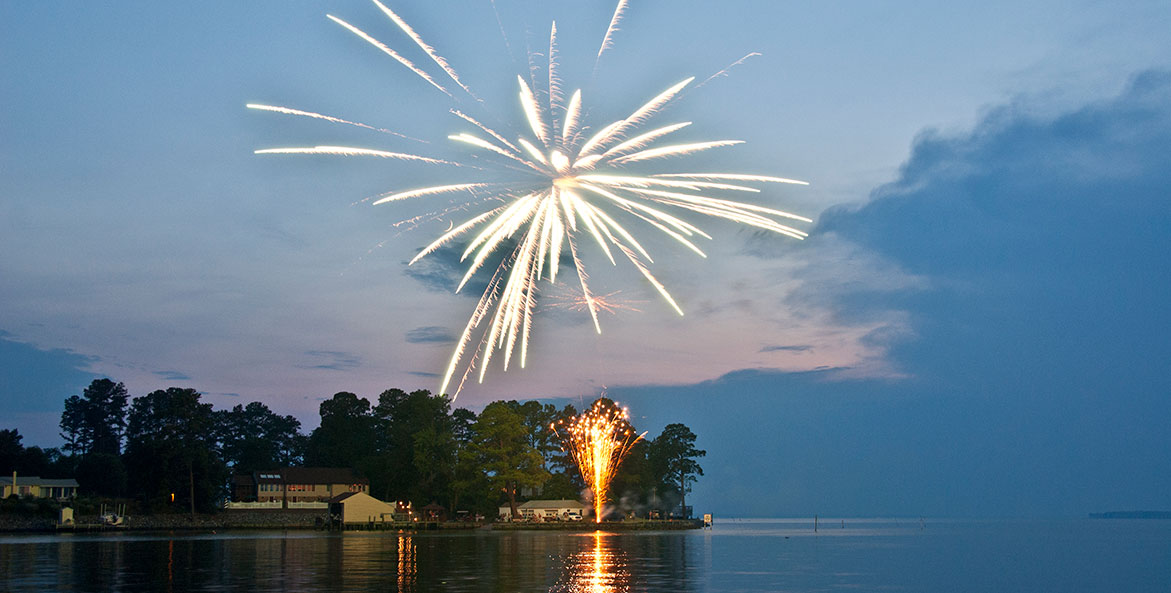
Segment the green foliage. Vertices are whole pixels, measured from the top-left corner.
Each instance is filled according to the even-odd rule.
[[[330,399],[321,403],[319,407],[321,419],[320,426],[311,433],[305,455],[305,464],[314,467],[357,467],[359,461],[375,450],[376,436],[374,421],[370,413],[370,401],[349,392],[339,392]]]
[[[395,499],[410,500],[421,506],[433,501],[445,502],[448,497],[456,453],[456,441],[449,400],[443,396],[436,396],[425,390],[417,390],[409,393],[398,389],[391,389],[381,393],[374,414],[380,428],[381,450],[390,467],[389,490]]]
[[[706,451],[695,448],[696,435],[683,424],[675,423],[666,426],[660,436],[655,439],[650,447],[648,457],[656,475],[662,478],[665,486],[676,491],[679,495],[681,508],[685,509],[685,496],[690,490],[690,484],[703,475],[703,471],[696,458],[706,456]]]
[[[450,485],[451,489],[450,507],[452,511],[467,510],[491,516],[494,511],[492,506],[495,502],[491,486],[486,476],[479,466],[474,446],[476,414],[464,408],[458,408],[451,413],[455,452],[455,456]]]
[[[237,405],[229,411],[216,411],[217,435],[224,460],[233,466],[234,471],[248,473],[260,470],[299,465],[308,440],[298,432],[302,423],[294,417],[275,414],[264,403],[252,402],[245,406]]]
[[[49,519],[56,517],[61,506],[56,500],[28,496],[22,497],[14,494],[0,500],[0,514]]]
[[[127,417],[126,392],[123,384],[100,378],[81,394],[67,397],[60,424],[69,457],[54,449],[24,448],[17,430],[0,430],[0,469],[45,477],[76,477],[84,500],[104,500],[129,494],[137,499],[139,511],[214,510],[226,492],[229,464],[242,473],[298,465],[353,468],[370,480],[372,494],[384,500],[409,500],[420,506],[435,500],[453,512],[461,509],[493,517],[502,497],[514,510],[522,488],[535,488],[543,498],[580,499],[585,483],[549,425],[578,415],[572,404],[562,408],[534,401],[496,401],[477,414],[464,408],[452,410],[448,398],[422,390],[389,389],[380,394],[376,406],[351,392],[340,392],[320,404],[321,425],[307,437],[300,433],[300,422],[292,416],[280,416],[258,401],[215,412],[194,389],[167,388],[132,400]],[[682,424],[672,424],[654,441],[636,443],[611,483],[610,499],[645,504],[653,493],[677,491],[681,500],[702,470],[695,459],[706,453],[694,447],[695,435]]]
[[[490,486],[506,495],[514,516],[517,516],[516,499],[520,487],[536,487],[542,485],[550,475],[544,466],[544,459],[538,450],[530,444],[529,437],[532,431],[524,424],[522,415],[511,404],[504,402],[493,402],[484,409],[474,425],[475,436],[471,447],[475,458],[486,475]]]
[[[24,448],[22,442],[22,437],[16,429],[0,429],[0,471],[4,471],[4,475],[10,475],[11,471],[20,469],[19,465],[24,452]]]
[[[528,444],[542,456],[543,464],[546,468],[552,463],[555,453],[560,452],[560,444],[550,426],[560,417],[557,408],[551,404],[542,404],[534,399],[520,403],[511,400],[506,404],[519,414],[526,429],[526,437]]]
[[[216,508],[216,503],[222,498],[227,480],[227,468],[217,453],[215,438],[215,418],[211,404],[200,403],[200,394],[194,390],[172,387],[165,390],[158,390],[134,400],[130,410],[125,461],[131,491],[154,508],[166,508],[174,494],[174,503],[179,507],[207,512]]]
[[[81,459],[77,466],[75,476],[81,492],[98,496],[111,497],[125,496],[128,482],[128,472],[120,456],[107,453],[93,453]]]
[[[64,478],[73,476],[73,469],[69,459],[62,457],[59,450],[55,448],[44,449],[34,446],[25,448],[22,443],[23,438],[16,429],[1,429],[0,434],[0,480],[5,476],[10,476],[13,471],[25,476],[37,476],[47,478]]]
[[[640,440],[632,447],[630,452],[618,468],[610,485],[610,489],[607,498],[620,504],[639,505],[648,502],[652,490],[656,485],[656,479],[648,456],[650,447],[648,441]]]
[[[571,474],[563,472],[551,473],[541,489],[541,498],[555,500],[580,500],[582,497],[584,486],[576,473]]]

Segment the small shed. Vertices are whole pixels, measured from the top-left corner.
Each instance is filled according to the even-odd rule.
[[[422,507],[420,509],[423,521],[447,521],[446,508],[433,501],[432,503]]]
[[[395,509],[393,505],[379,500],[363,492],[347,492],[329,499],[329,512],[331,521],[344,524],[374,523],[392,521]]]

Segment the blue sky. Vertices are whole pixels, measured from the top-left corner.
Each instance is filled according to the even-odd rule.
[[[761,201],[815,218],[808,241],[796,243],[713,222],[706,261],[661,243],[655,269],[688,314],[679,319],[629,270],[598,274],[596,281],[642,311],[605,317],[598,337],[583,314],[551,310],[534,330],[534,353],[526,370],[493,371],[457,402],[474,408],[497,398],[590,397],[605,386],[653,433],[674,420],[693,426],[709,453],[695,503],[723,514],[1077,515],[1106,508],[1171,508],[1165,425],[1171,417],[1166,370],[1168,185],[1171,144],[1171,8],[1164,3],[998,3],[633,2],[592,84],[593,55],[614,7],[611,3],[498,0],[500,26],[489,2],[390,3],[452,63],[503,120],[517,120],[514,81],[525,43],[544,44],[550,20],[557,19],[568,85],[581,85],[599,113],[622,115],[682,77],[705,77],[752,51],[761,54],[684,98],[667,116],[693,122],[700,139],[734,137],[747,143],[707,157],[710,167],[807,179],[810,187],[769,189]],[[458,155],[442,138],[461,130],[431,88],[324,17],[336,13],[404,51],[409,45],[371,3],[357,2],[74,5],[8,2],[0,8],[0,317],[0,415],[35,444],[53,445],[61,402],[98,375],[123,380],[136,395],[171,385],[194,386],[219,407],[258,399],[313,426],[319,400],[343,389],[372,397],[387,387],[436,388],[451,345],[475,301],[443,289],[443,267],[405,268],[405,261],[447,226],[446,219],[408,231],[391,225],[422,210],[357,203],[369,195],[444,181],[433,169],[357,159],[252,155],[258,147],[337,143],[403,150],[390,136],[244,109],[245,102],[264,102],[325,112],[435,140],[429,151]]]

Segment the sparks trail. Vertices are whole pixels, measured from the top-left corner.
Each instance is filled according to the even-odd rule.
[[[476,101],[470,105],[480,110],[482,103],[431,44],[381,1],[371,0],[427,57],[430,64],[419,65],[359,28],[333,15],[328,17],[453,100],[450,112],[471,128],[447,137],[471,150],[477,165],[416,154],[357,147],[323,146],[257,150],[257,154],[288,154],[370,156],[503,174],[509,181],[458,178],[436,186],[397,189],[381,194],[375,204],[418,199],[446,199],[466,193],[470,219],[452,226],[411,260],[411,264],[447,244],[462,240],[466,272],[456,288],[457,293],[482,269],[495,269],[463,332],[445,372],[439,392],[446,393],[458,375],[452,395],[454,399],[478,365],[477,380],[482,381],[495,353],[500,352],[505,371],[514,361],[524,368],[541,279],[556,285],[561,257],[568,250],[584,307],[600,334],[599,310],[608,310],[607,299],[592,293],[581,254],[582,240],[594,244],[613,265],[625,258],[680,316],[684,311],[651,270],[652,256],[636,237],[631,222],[645,230],[653,229],[702,257],[707,257],[696,242],[713,238],[684,217],[689,213],[718,218],[803,240],[807,233],[791,225],[796,221],[810,223],[810,218],[727,197],[736,193],[759,193],[761,184],[806,184],[782,177],[731,172],[688,172],[638,173],[627,167],[648,171],[654,164],[742,144],[740,140],[665,142],[693,122],[648,125],[692,86],[694,76],[675,83],[643,103],[627,117],[610,122],[589,122],[581,89],[568,94],[559,73],[558,26],[551,25],[543,76],[534,51],[529,51],[530,73],[515,77],[526,132],[514,138],[457,108],[463,95]],[[629,1],[619,0],[594,61],[596,65],[611,47]],[[253,105],[255,109],[317,118],[345,125],[376,128],[334,117],[282,107]],[[754,54],[750,54],[709,78],[715,78]],[[486,204],[485,194],[500,198],[500,204]],[[441,73],[433,76],[423,66],[437,67]]]
[[[592,491],[596,523],[602,523],[607,490],[622,460],[628,455],[635,444],[645,436],[646,432],[636,435],[628,420],[629,415],[627,410],[606,399],[598,399],[586,412],[567,421],[563,420],[549,426],[562,441],[564,446],[575,462],[587,486]]]
[[[596,311],[616,315],[621,311],[636,312],[642,311],[634,305],[643,303],[641,301],[618,298],[622,291],[614,291],[604,295],[585,295],[568,292],[561,294],[547,295],[547,307],[563,309],[575,312],[587,312],[591,304]]]

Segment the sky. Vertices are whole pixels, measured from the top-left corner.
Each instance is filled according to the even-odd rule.
[[[691,218],[712,236],[706,257],[648,238],[656,272],[686,313],[679,318],[632,269],[588,258],[595,289],[636,310],[602,316],[599,336],[585,313],[545,305],[538,314],[526,369],[491,367],[483,383],[465,388],[454,404],[476,409],[497,398],[585,402],[602,391],[630,406],[635,425],[654,434],[673,421],[691,426],[708,452],[692,497],[697,511],[738,516],[1080,516],[1100,510],[1171,509],[1167,316],[1171,102],[1171,6],[1164,2],[918,2],[634,1],[593,75],[596,52],[615,5],[611,2],[446,0],[388,3],[451,63],[498,121],[523,130],[514,79],[525,70],[525,47],[542,48],[556,19],[566,86],[579,89],[598,121],[621,118],[666,87],[691,75],[701,81],[750,53],[759,54],[685,95],[656,122],[692,121],[690,140],[740,139],[744,144],[695,157],[696,167],[803,179],[809,186],[769,186],[758,201],[813,218],[806,241],[763,235],[729,223]],[[134,396],[170,386],[194,387],[219,408],[259,400],[314,427],[320,401],[343,389],[371,398],[388,387],[434,389],[478,293],[452,294],[459,270],[444,256],[407,267],[410,257],[460,217],[396,225],[436,207],[426,202],[373,206],[363,199],[389,191],[463,181],[433,166],[358,158],[252,154],[263,147],[337,144],[413,151],[419,144],[386,134],[244,108],[262,102],[337,115],[428,141],[425,152],[449,159],[467,155],[445,137],[468,129],[448,113],[448,98],[326,17],[334,13],[405,53],[416,49],[372,3],[354,2],[0,3],[0,316],[0,428],[18,428],[28,444],[55,446],[62,401],[102,375],[124,382]],[[564,284],[542,294],[551,305],[572,295]]]

